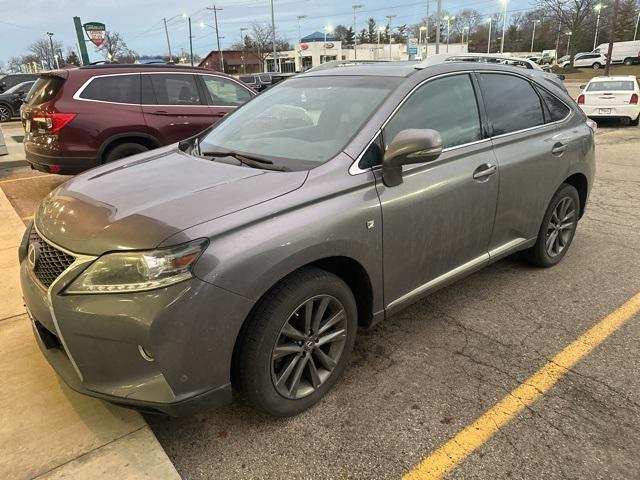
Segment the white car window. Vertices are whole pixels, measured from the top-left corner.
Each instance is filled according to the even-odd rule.
[[[618,81],[608,80],[610,81],[602,81],[589,83],[585,91],[601,92],[608,91],[633,91],[635,88],[634,82],[632,80]]]

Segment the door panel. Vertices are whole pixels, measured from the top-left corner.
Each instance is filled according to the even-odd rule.
[[[195,76],[190,74],[166,74],[142,74],[142,105],[145,121],[149,127],[157,131],[163,144],[170,144],[192,136],[205,129],[217,120],[213,115],[197,87]]]

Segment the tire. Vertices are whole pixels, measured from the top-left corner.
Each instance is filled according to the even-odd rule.
[[[623,63],[624,63],[625,66],[630,66],[634,64],[634,60],[631,58],[625,58]]]
[[[4,104],[0,104],[0,122],[6,122],[11,120],[13,115],[12,116],[12,111],[10,107],[9,106]]]
[[[315,405],[336,383],[346,368],[352,352],[357,330],[357,307],[351,290],[339,277],[318,268],[308,267],[295,272],[273,287],[261,300],[243,327],[234,354],[232,378],[234,386],[257,408],[273,416],[293,416]],[[310,302],[312,310],[311,336],[305,327],[307,306]],[[313,318],[325,301],[324,315],[318,320],[319,329],[314,327]],[[318,339],[325,340],[332,334],[335,338],[323,345],[311,344]],[[338,318],[338,322],[328,328],[329,321]]]
[[[597,70],[601,68],[601,64],[598,62],[596,62],[592,64],[592,68],[595,70]]]
[[[147,147],[138,143],[133,143],[127,142],[115,146],[108,150],[107,154],[105,155],[103,163],[107,163],[127,157],[136,154],[144,152],[149,150]]]
[[[534,246],[523,252],[525,259],[533,265],[538,267],[545,268],[553,266],[560,262],[568,250],[575,234],[579,215],[580,199],[577,190],[571,185],[563,183],[551,200],[544,217]],[[560,230],[556,228],[558,222],[554,219],[558,217],[558,208],[562,209],[566,205],[567,207],[564,220],[560,225],[567,225],[571,220],[571,227]],[[547,248],[552,235],[555,239],[550,241],[550,248]],[[555,249],[556,245],[561,248]]]
[[[631,120],[630,123],[630,125],[634,126],[638,126],[640,122],[640,113],[636,118],[635,120]]]

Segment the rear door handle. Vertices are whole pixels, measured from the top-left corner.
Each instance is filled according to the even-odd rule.
[[[229,112],[214,112],[212,115],[215,117],[223,117]]]
[[[152,111],[151,113],[154,115],[166,116],[171,115],[169,112],[161,110],[157,110],[159,111]]]
[[[498,166],[486,163],[477,167],[473,174],[473,180],[483,180],[492,175],[496,173]]]
[[[556,142],[552,148],[551,153],[555,155],[560,155],[567,149],[568,145],[560,142]]]

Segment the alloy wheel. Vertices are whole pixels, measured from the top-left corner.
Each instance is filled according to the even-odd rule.
[[[576,207],[573,199],[569,197],[563,197],[555,207],[548,224],[545,240],[545,247],[547,254],[551,257],[555,257],[561,254],[568,244],[570,240],[576,224]]]
[[[8,107],[4,106],[0,106],[0,121],[4,122],[7,121],[11,120],[11,112]]]
[[[298,399],[312,394],[329,378],[341,359],[347,337],[347,319],[344,307],[335,297],[328,295],[318,295],[308,299],[295,309],[282,328],[272,351],[271,370],[272,381],[277,391],[284,397],[290,399]]]

